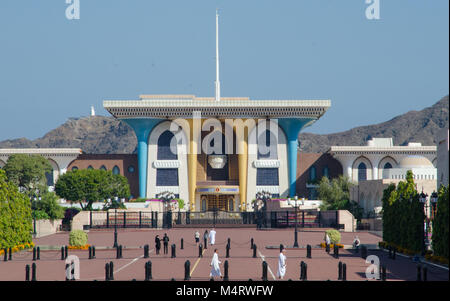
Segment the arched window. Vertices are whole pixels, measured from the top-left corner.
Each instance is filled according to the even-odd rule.
[[[130,173],[134,173],[135,169],[136,168],[132,165],[128,166],[128,172]]]
[[[112,171],[114,175],[116,175],[120,174],[120,170],[118,166],[117,165],[113,167]]]
[[[358,181],[362,181],[367,180],[367,168],[365,163],[361,162],[358,166]]]
[[[77,166],[73,166],[71,170],[73,171],[78,170],[78,167]]]
[[[107,169],[103,164],[100,168],[100,170],[105,170],[106,172]]]
[[[157,160],[177,160],[177,154],[172,152],[170,145],[171,141],[174,136],[173,132],[168,131],[166,131],[160,135],[158,139],[157,158]]]
[[[54,176],[53,171],[49,172],[46,172],[45,174],[47,182],[47,186],[53,186],[54,184]]]
[[[234,202],[233,198],[229,198],[228,201],[228,211],[234,211]]]
[[[207,200],[205,196],[203,199],[202,197],[201,206],[201,211],[206,211],[207,209]]]
[[[276,136],[270,130],[266,130],[265,133],[265,139],[263,139],[264,135],[264,133],[259,136],[258,141],[258,157],[257,155],[258,160],[261,159],[277,159],[277,148],[278,144],[276,138]]]
[[[329,170],[328,166],[326,166],[323,168],[323,172],[322,172],[324,177],[330,178],[329,177]]]
[[[309,177],[310,181],[315,181],[317,176],[316,173],[316,168],[315,166],[311,166],[309,172]]]
[[[93,170],[94,169],[90,164],[87,169],[89,170]]]
[[[388,162],[384,165],[382,175],[383,179],[387,179],[388,178],[389,170],[390,169],[392,169],[392,167],[391,163]]]

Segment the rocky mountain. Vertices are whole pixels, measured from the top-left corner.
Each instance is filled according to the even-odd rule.
[[[419,111],[411,111],[379,124],[357,127],[344,132],[321,135],[302,132],[299,136],[302,152],[326,152],[331,145],[365,145],[366,141],[372,137],[393,137],[394,145],[405,145],[409,142],[420,142],[424,145],[436,145],[435,137],[438,130],[445,127],[449,128],[449,97],[446,96],[432,106]],[[41,147],[58,148],[73,147],[80,148],[86,153],[102,153],[106,154],[119,153],[132,153],[136,151],[137,140],[133,130],[126,124],[111,117],[93,116],[92,117],[72,118],[59,127],[51,131],[41,138],[32,141],[25,138],[1,141],[0,148],[32,148]]]

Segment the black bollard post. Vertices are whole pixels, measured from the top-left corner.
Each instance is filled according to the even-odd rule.
[[[300,278],[298,279],[303,280],[304,270],[304,261],[301,261],[300,266]]]
[[[25,281],[30,281],[30,265],[27,264],[25,268],[26,272],[24,273],[26,273],[25,277]]]
[[[66,259],[64,257],[64,247],[61,247],[61,260],[62,260]]]
[[[223,281],[228,281],[229,279],[228,271],[229,267],[229,264],[227,259],[224,263],[224,274]]]
[[[40,260],[40,248],[38,245],[37,250],[37,260]]]
[[[10,246],[9,251],[9,259],[11,262],[12,258],[12,249]]]
[[[145,277],[144,281],[149,281],[149,276],[148,278],[149,273],[148,268],[149,270],[149,262],[146,262],[145,265]]]
[[[253,247],[253,258],[257,258],[256,254],[257,248],[256,244],[254,244]]]
[[[120,246],[117,246],[116,251],[116,259],[120,259]]]
[[[33,259],[31,260],[36,261],[36,257],[37,253],[36,247],[34,247],[33,250]]]
[[[114,280],[114,265],[112,261],[110,261],[110,275],[109,280]]]
[[[230,246],[228,243],[226,246],[226,258],[227,258],[231,257],[229,255]]]
[[[251,249],[253,249],[254,241],[254,240],[252,237],[250,242],[251,242],[250,250]]]
[[[326,244],[326,251],[329,255],[330,251],[330,245],[328,244]]]
[[[311,244],[310,246],[308,243],[307,248],[307,258],[312,258],[311,252],[312,252]]]
[[[65,246],[64,251],[64,259],[67,259],[68,255],[68,248],[69,247]]]
[[[31,281],[36,281],[36,265],[34,262],[32,265],[32,276]]]
[[[150,261],[147,262],[148,266],[148,279],[151,280],[152,280],[152,262]]]
[[[305,261],[304,266],[303,281],[306,281],[307,279],[307,264]]]
[[[109,263],[106,263],[105,266],[105,281],[109,281],[110,279],[110,267]]]
[[[337,260],[339,257],[339,248],[336,243],[335,245],[334,243],[334,256]]]
[[[184,267],[185,269],[185,273],[184,280],[186,281],[190,280],[190,262],[188,259],[185,263]]]
[[[149,245],[147,244],[145,245],[144,246],[144,258],[148,258],[149,256]]]
[[[339,261],[338,268],[338,280],[342,280],[342,273],[343,275],[342,271],[343,273],[342,268],[343,266],[341,261]]]
[[[176,258],[176,246],[177,245],[173,244],[171,246],[171,258]]]
[[[183,238],[181,238],[181,242],[180,249],[184,249],[184,242]]]
[[[424,266],[422,272],[423,270],[423,281],[427,281],[427,270],[428,270],[426,266]]]
[[[262,281],[265,281],[269,280],[267,278],[267,262],[265,261],[263,261],[262,266]]]
[[[202,250],[203,252],[202,245],[200,242],[199,247],[199,253],[198,257],[203,257],[202,254],[203,253]]]
[[[421,276],[421,266],[419,265],[417,265],[417,281],[422,281]]]
[[[95,259],[96,258],[95,253],[95,246],[92,246],[92,258]]]
[[[346,281],[346,269],[347,271],[346,265],[347,264],[343,263],[342,270],[342,281]]]
[[[92,259],[92,248],[90,245],[88,249],[89,254],[89,258],[87,259]]]

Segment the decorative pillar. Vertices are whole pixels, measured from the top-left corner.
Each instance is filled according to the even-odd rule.
[[[121,119],[125,122],[132,127],[135,132],[137,139],[137,152],[138,158],[139,180],[139,196],[143,198],[147,197],[147,181],[148,153],[148,139],[151,132],[155,126],[164,119],[157,119],[137,118],[135,119]]]
[[[196,117],[199,116],[194,113],[194,120],[188,120],[190,129],[189,138],[188,168],[188,183],[189,195],[190,211],[195,211],[195,197],[197,177],[197,155],[199,151],[198,147],[201,146],[201,142],[197,139],[201,138],[200,133],[201,135],[201,119]]]
[[[248,134],[244,132],[244,137],[239,137],[238,142],[238,158],[239,180],[239,188],[241,211],[246,211],[246,204],[247,182],[247,178],[248,172],[247,174],[248,155],[247,138]]]
[[[297,163],[298,135],[301,129],[307,125],[315,119],[311,118],[278,118],[278,123],[284,131],[287,138],[288,147],[288,159],[289,173],[288,177],[289,181],[289,196],[293,198],[296,194],[296,185]]]

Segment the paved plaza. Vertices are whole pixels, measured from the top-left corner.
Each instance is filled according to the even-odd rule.
[[[145,280],[145,263],[150,260],[152,264],[152,280],[184,280],[184,262],[189,259],[191,267],[190,272],[192,281],[209,280],[210,263],[215,248],[218,248],[222,274],[225,260],[229,262],[229,280],[261,280],[263,259],[268,263],[268,280],[276,280],[279,250],[275,247],[281,244],[287,246],[287,269],[285,279],[300,280],[300,262],[304,261],[308,265],[307,280],[338,280],[338,261],[347,264],[347,281],[367,281],[365,272],[369,264],[357,253],[350,249],[340,249],[339,260],[316,246],[322,242],[325,229],[308,229],[299,232],[299,249],[288,248],[293,245],[294,229],[272,230],[239,229],[217,228],[216,246],[208,246],[203,252],[203,257],[199,257],[199,251],[194,239],[194,232],[198,230],[202,235],[205,229],[197,229],[172,229],[153,230],[118,229],[118,243],[123,246],[123,258],[116,260],[116,250],[112,248],[114,240],[114,230],[89,230],[89,244],[96,246],[96,259],[89,259],[87,250],[69,250],[68,254],[78,256],[80,260],[80,280],[105,280],[105,264],[112,261],[114,265],[114,280]],[[33,240],[35,244],[41,248],[40,260],[34,261],[32,251],[15,252],[11,261],[0,261],[0,281],[19,280],[25,280],[25,266],[34,262],[37,268],[36,277],[38,281],[65,281],[65,260],[61,260],[60,248],[68,243],[68,233],[60,233]],[[349,246],[357,234],[362,243],[369,246],[368,255],[377,255],[380,259],[381,264],[387,267],[387,281],[403,280],[415,281],[417,276],[417,265],[412,259],[398,255],[395,260],[389,258],[387,253],[373,248],[382,238],[367,232],[349,233],[342,232],[342,244]],[[162,237],[166,232],[170,238],[168,254],[164,255],[163,248],[158,256],[155,252],[154,238],[158,234]],[[441,280],[448,281],[448,270],[428,265],[428,280]],[[225,258],[227,238],[231,240],[230,258]],[[257,248],[257,256],[253,259],[253,251],[250,247],[252,237]],[[306,244],[312,245],[312,258],[307,258]],[[149,244],[149,258],[144,258],[144,244]],[[176,258],[171,258],[171,244],[176,244]],[[183,237],[183,250],[180,244]]]

